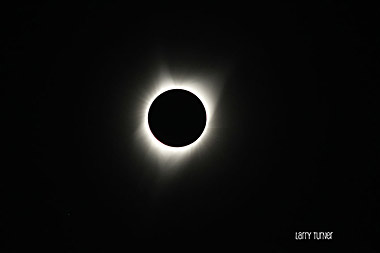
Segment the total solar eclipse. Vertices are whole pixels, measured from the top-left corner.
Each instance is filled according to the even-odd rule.
[[[156,139],[167,146],[176,147],[181,147],[186,146],[196,141],[202,134],[205,128],[207,117],[205,108],[201,100],[196,95],[189,91],[181,89],[172,89],[162,93],[155,98],[149,109],[148,116],[148,122],[150,130]]]

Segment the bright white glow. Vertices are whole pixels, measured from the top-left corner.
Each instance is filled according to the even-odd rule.
[[[141,102],[139,117],[140,126],[139,127],[136,140],[143,152],[146,152],[152,161],[156,161],[159,166],[162,167],[168,168],[183,162],[193,154],[201,152],[205,150],[206,144],[212,134],[212,129],[215,125],[215,122],[213,122],[215,109],[219,90],[211,78],[193,78],[184,81],[182,80],[174,80],[171,75],[161,73],[161,77],[151,87],[147,89],[147,92]],[[164,144],[157,140],[152,133],[149,127],[148,120],[148,115],[149,109],[153,101],[162,93],[172,89],[181,89],[189,91],[196,95],[201,101],[205,108],[207,116],[206,126],[202,134],[195,142],[183,147],[171,147]]]

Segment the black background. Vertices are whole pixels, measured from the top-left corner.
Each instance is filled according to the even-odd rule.
[[[195,2],[123,4],[100,3],[95,1],[72,5],[63,3],[21,4],[2,8],[1,40],[3,113],[3,142],[6,151],[1,172],[0,252],[15,252],[36,249],[52,252],[111,252],[139,247],[159,250],[178,245],[177,251],[194,246],[208,245],[215,248],[242,247],[265,252],[292,252],[296,249],[365,252],[375,252],[379,232],[378,183],[379,154],[378,115],[378,56],[379,34],[377,26],[378,9],[348,1],[321,1],[317,4],[268,2],[248,5]],[[161,182],[159,170],[135,144],[133,135],[137,127],[136,111],[140,105],[137,98],[145,89],[163,62],[174,73],[185,70],[188,74],[228,68],[215,116],[220,127],[215,133],[217,141],[209,143],[203,154],[181,165],[180,172]],[[294,234],[299,231],[334,231],[331,241],[295,241]]]

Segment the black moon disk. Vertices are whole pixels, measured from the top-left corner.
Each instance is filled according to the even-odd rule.
[[[150,106],[148,114],[148,122],[150,130],[157,140],[168,146],[175,147],[181,147],[186,146],[196,141],[202,134],[206,125],[207,117],[205,107],[199,98],[194,94],[188,91],[180,89],[173,89],[164,92],[157,97]]]

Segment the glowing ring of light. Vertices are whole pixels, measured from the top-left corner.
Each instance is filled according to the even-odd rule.
[[[171,75],[167,73],[160,73],[161,77],[148,87],[144,89],[145,95],[141,94],[142,96],[139,107],[139,126],[136,133],[136,141],[142,154],[149,155],[143,157],[148,161],[165,168],[173,166],[183,162],[193,154],[197,153],[202,155],[207,151],[206,147],[208,147],[210,138],[215,131],[209,131],[216,126],[213,117],[220,90],[220,82],[215,81],[212,76],[206,77],[193,77],[185,81],[174,81]],[[152,103],[157,97],[164,92],[173,89],[182,89],[190,92],[196,95],[201,101],[206,111],[207,118],[204,130],[199,138],[189,145],[181,147],[172,147],[164,144],[157,140],[149,128],[148,117],[148,113]],[[181,80],[185,79],[182,76]]]

